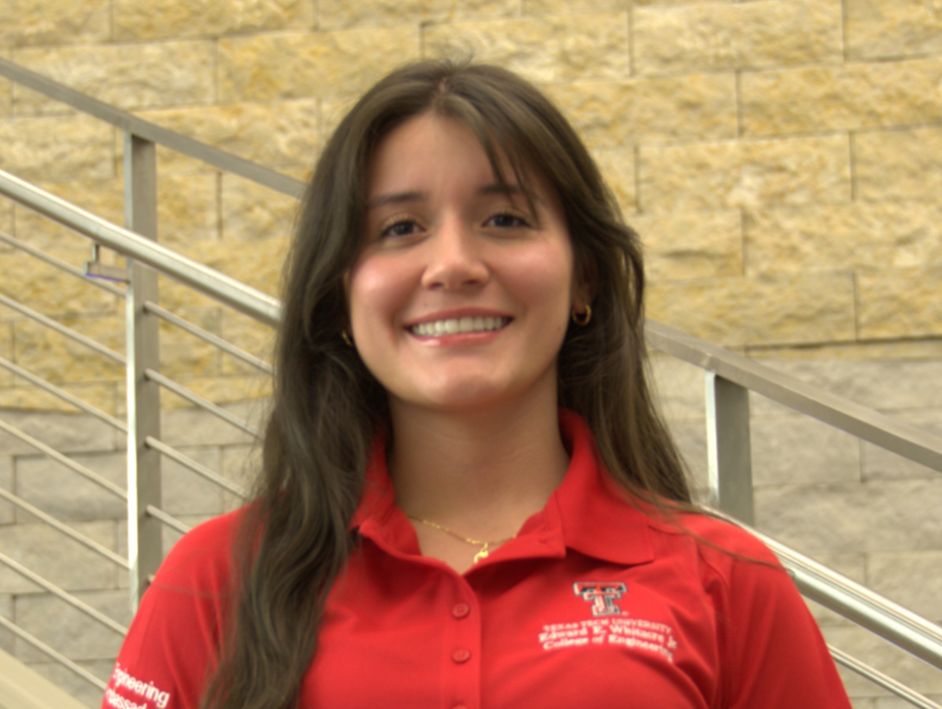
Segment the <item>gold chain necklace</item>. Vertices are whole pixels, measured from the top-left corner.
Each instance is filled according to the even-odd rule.
[[[473,564],[488,556],[490,546],[498,546],[507,542],[516,537],[516,534],[506,538],[494,541],[475,540],[461,535],[443,526],[428,520],[410,515],[406,515],[411,519],[425,525],[448,534],[457,539],[466,543],[481,547],[473,558]]]

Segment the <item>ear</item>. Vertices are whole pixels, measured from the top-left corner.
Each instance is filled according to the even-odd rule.
[[[580,313],[585,312],[586,305],[590,305],[594,301],[598,291],[598,270],[594,261],[590,261],[584,264],[582,268],[577,267],[574,277],[574,281],[572,295],[572,310]]]

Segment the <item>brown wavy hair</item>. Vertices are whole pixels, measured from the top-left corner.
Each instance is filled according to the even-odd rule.
[[[504,180],[498,157],[504,156],[525,192],[528,171],[544,176],[555,189],[565,214],[574,253],[577,278],[593,284],[592,321],[587,327],[570,326],[558,355],[559,403],[583,415],[593,432],[604,464],[625,489],[646,499],[689,504],[690,494],[679,455],[654,407],[647,383],[643,317],[644,272],[638,236],[625,223],[591,156],[571,126],[556,107],[531,84],[501,67],[425,60],[394,71],[371,88],[343,119],[323,150],[301,206],[295,239],[286,264],[282,322],[277,341],[273,405],[263,443],[263,469],[252,504],[245,511],[236,549],[235,597],[220,660],[203,700],[204,709],[285,709],[295,706],[301,681],[317,648],[317,630],[328,591],[358,540],[349,527],[360,495],[371,442],[388,416],[387,394],[340,335],[349,323],[343,280],[358,254],[365,229],[367,169],[377,142],[408,119],[429,111],[459,121],[477,134],[499,180]]]

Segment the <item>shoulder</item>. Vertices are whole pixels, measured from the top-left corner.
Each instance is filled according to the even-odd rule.
[[[187,588],[219,589],[229,580],[235,539],[239,527],[245,516],[244,508],[220,516],[199,524],[184,535],[168,553],[157,573],[151,587],[169,590]]]

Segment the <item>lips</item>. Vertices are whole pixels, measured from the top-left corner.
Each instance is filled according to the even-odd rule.
[[[465,316],[453,318],[446,318],[419,323],[409,327],[408,330],[415,335],[422,337],[438,337],[446,335],[496,331],[504,327],[510,322],[510,318],[501,316]]]

